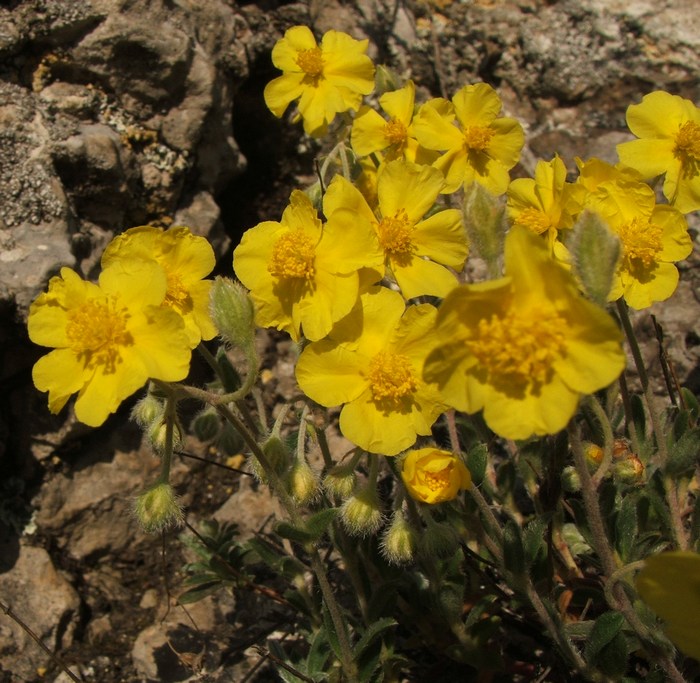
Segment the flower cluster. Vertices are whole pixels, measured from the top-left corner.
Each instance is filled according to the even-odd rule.
[[[71,269],[65,268],[49,282],[48,291],[38,296],[29,309],[28,326],[30,339],[37,344],[55,349],[34,364],[33,379],[38,389],[49,393],[49,408],[54,414],[63,408],[72,394],[78,393],[75,409],[78,420],[97,427],[129,396],[151,379],[177,381],[184,379],[189,372],[191,351],[201,340],[215,337],[216,331],[208,314],[210,282],[202,280],[216,265],[213,250],[206,239],[193,235],[188,228],[176,227],[166,231],[148,226],[131,229],[115,238],[108,246],[102,258],[102,271],[96,284],[86,281]]]

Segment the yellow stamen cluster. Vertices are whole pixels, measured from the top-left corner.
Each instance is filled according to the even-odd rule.
[[[488,127],[480,126],[468,126],[464,131],[464,146],[469,151],[477,151],[482,152],[487,151],[495,131]]]
[[[406,211],[403,209],[399,209],[394,216],[385,217],[378,223],[376,228],[380,246],[388,253],[395,256],[404,255],[409,255],[413,250],[412,237],[413,227],[408,218]]]
[[[488,372],[493,384],[526,385],[532,382],[539,384],[546,382],[550,375],[553,363],[559,358],[566,354],[565,339],[565,319],[550,307],[537,310],[510,312],[501,317],[494,315],[489,319],[483,319],[479,321],[477,338],[467,343],[471,352]]]
[[[403,355],[390,352],[379,352],[370,363],[368,378],[373,398],[380,402],[388,402],[394,404],[411,395],[417,388],[417,382],[408,358]]]
[[[314,263],[315,253],[315,244],[311,237],[301,230],[294,230],[286,233],[277,239],[273,247],[268,270],[273,277],[313,280],[315,273]]]
[[[322,56],[322,50],[318,47],[299,51],[296,62],[300,69],[310,77],[315,80],[322,76],[323,72],[324,62]]]
[[[700,125],[691,121],[686,121],[680,127],[675,139],[674,155],[682,160],[683,164],[696,165],[700,162]]]
[[[86,367],[103,366],[105,375],[113,373],[121,359],[120,348],[133,344],[133,338],[126,328],[129,315],[125,309],[117,309],[113,299],[104,300],[89,300],[82,306],[69,312],[66,332],[71,348],[85,363]]]
[[[407,135],[407,130],[404,124],[393,116],[388,123],[384,126],[384,136],[391,145],[401,145],[406,141]]]
[[[542,234],[546,232],[552,227],[552,223],[549,217],[542,211],[533,207],[528,207],[518,214],[514,221],[515,224],[522,225],[536,234]]]
[[[424,471],[422,474],[422,484],[428,487],[432,491],[440,491],[446,489],[450,484],[450,473],[452,469],[452,465],[448,465],[445,469],[438,472],[432,472]]]
[[[639,261],[646,267],[653,266],[657,261],[658,254],[663,250],[662,237],[662,228],[644,219],[635,218],[630,222],[623,225],[616,231],[623,245],[625,256],[632,261]]]

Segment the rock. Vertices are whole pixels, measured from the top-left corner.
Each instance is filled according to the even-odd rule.
[[[54,652],[70,646],[73,641],[78,620],[81,601],[78,594],[70,584],[54,567],[48,553],[42,548],[22,545],[16,561],[12,567],[0,566],[0,595],[4,603]],[[5,671],[11,671],[17,680],[32,681],[37,678],[37,671],[51,661],[49,656],[38,646],[20,626],[4,614],[0,614],[0,660]]]

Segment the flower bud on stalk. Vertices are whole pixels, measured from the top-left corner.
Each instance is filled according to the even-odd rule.
[[[147,428],[162,417],[164,409],[163,402],[152,394],[149,393],[137,402],[132,409],[131,416],[134,421],[142,428]]]
[[[393,516],[392,522],[383,535],[381,543],[381,552],[390,564],[397,565],[406,564],[410,562],[414,559],[416,548],[416,539],[414,530],[408,522],[401,510],[397,510]]]
[[[170,484],[163,482],[159,482],[153,485],[138,497],[135,504],[135,514],[142,528],[148,533],[154,533],[172,527],[180,526],[184,520],[184,513]]]
[[[357,480],[354,465],[350,467],[346,465],[336,465],[328,471],[323,480],[323,487],[330,496],[335,496],[341,500],[345,500],[353,493]]]
[[[459,544],[459,539],[457,533],[453,527],[448,524],[435,522],[429,511],[423,509],[424,512],[423,517],[426,523],[426,527],[420,539],[419,549],[421,554],[427,558],[437,557],[442,558],[448,557],[456,551]]]
[[[253,302],[245,288],[239,284],[227,278],[217,277],[212,286],[210,298],[210,310],[212,318],[221,335],[228,343],[246,350],[254,348],[255,331],[254,312]]]
[[[464,205],[464,222],[470,243],[476,250],[481,258],[487,263],[490,273],[495,276],[500,275],[499,268],[499,261],[503,253],[506,229],[505,208],[495,197],[478,182],[474,182],[469,186],[465,188]]]
[[[379,530],[383,522],[383,516],[379,499],[375,486],[371,484],[362,488],[344,502],[341,508],[341,519],[349,534],[357,536],[371,536]]]
[[[289,471],[287,478],[289,492],[295,502],[300,505],[304,506],[313,503],[319,496],[321,491],[317,475],[308,464],[304,458],[295,460]]]
[[[214,408],[206,407],[193,418],[192,427],[194,434],[200,441],[205,442],[215,439],[219,434],[221,430],[221,420],[218,414]]]

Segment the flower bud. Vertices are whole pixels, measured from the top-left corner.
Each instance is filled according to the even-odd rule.
[[[447,524],[434,522],[429,515],[425,515],[427,526],[420,538],[419,548],[420,552],[424,557],[429,558],[435,557],[442,558],[449,557],[455,553],[459,544],[459,539],[455,529]]]
[[[288,485],[290,494],[296,503],[303,506],[311,504],[320,495],[320,488],[317,476],[305,460],[301,459],[296,459],[288,474]]]
[[[357,478],[355,472],[354,467],[348,467],[345,465],[336,465],[326,474],[323,480],[323,487],[330,496],[334,496],[342,500],[346,500],[351,495],[355,488]]]
[[[179,526],[184,520],[184,514],[176,496],[170,484],[164,482],[160,482],[155,484],[138,496],[134,508],[136,516],[142,528],[148,533],[154,533],[175,526]]]
[[[581,489],[581,482],[580,477],[575,467],[571,466],[567,466],[562,470],[561,481],[562,487],[566,492],[573,493],[579,492]]]
[[[429,447],[409,451],[402,462],[401,476],[405,486],[411,497],[423,503],[434,504],[452,500],[457,496],[460,490],[467,489],[471,484],[471,475],[462,461],[451,452]]]
[[[347,499],[342,506],[340,514],[342,522],[349,533],[356,536],[369,536],[377,532],[383,523],[383,516],[379,499],[374,486],[365,486],[352,496]]]
[[[148,437],[155,452],[162,455],[165,451],[166,445],[167,425],[165,420],[158,420],[153,423],[148,431]],[[173,425],[172,448],[176,450],[181,448],[183,443],[183,433],[179,420],[175,419]]]
[[[216,441],[216,446],[219,451],[228,456],[239,455],[244,448],[245,443],[243,438],[233,426],[226,421],[223,425]]]
[[[645,468],[642,462],[634,455],[630,455],[629,457],[618,460],[614,463],[612,469],[613,477],[616,482],[629,485],[642,484],[645,480]]]
[[[416,540],[415,533],[413,529],[406,519],[402,511],[398,510],[394,514],[391,524],[386,530],[383,535],[381,543],[381,552],[390,564],[398,565],[410,563],[414,558],[416,547]]]
[[[291,455],[287,446],[283,440],[277,435],[274,432],[261,446],[262,450],[273,469],[280,475],[289,467]]]
[[[215,439],[221,430],[221,420],[215,409],[209,407],[204,409],[193,418],[192,425],[192,430],[194,434],[200,441],[205,442]]]
[[[585,459],[589,472],[594,473],[600,465],[604,456],[604,451],[602,447],[594,443],[585,441],[582,444],[583,451]]]
[[[254,308],[251,297],[243,286],[227,278],[217,277],[212,285],[210,299],[210,310],[212,318],[222,337],[229,343],[244,349],[253,347],[255,335]]]
[[[375,94],[380,95],[386,92],[400,89],[403,85],[402,80],[397,72],[384,65],[380,64],[376,66],[375,75]]]
[[[587,296],[597,304],[604,307],[608,299],[620,252],[620,241],[597,214],[584,211],[579,218],[573,228],[572,237],[569,245],[573,260],[574,271],[580,281]]]
[[[476,250],[481,258],[487,263],[490,272],[497,273],[499,260],[503,252],[507,224],[505,220],[505,206],[478,182],[472,182],[470,186],[465,188],[464,207],[464,223],[470,243]]]
[[[142,428],[147,428],[162,417],[164,409],[162,401],[154,396],[150,392],[137,402],[132,409],[131,416],[134,421]]]

